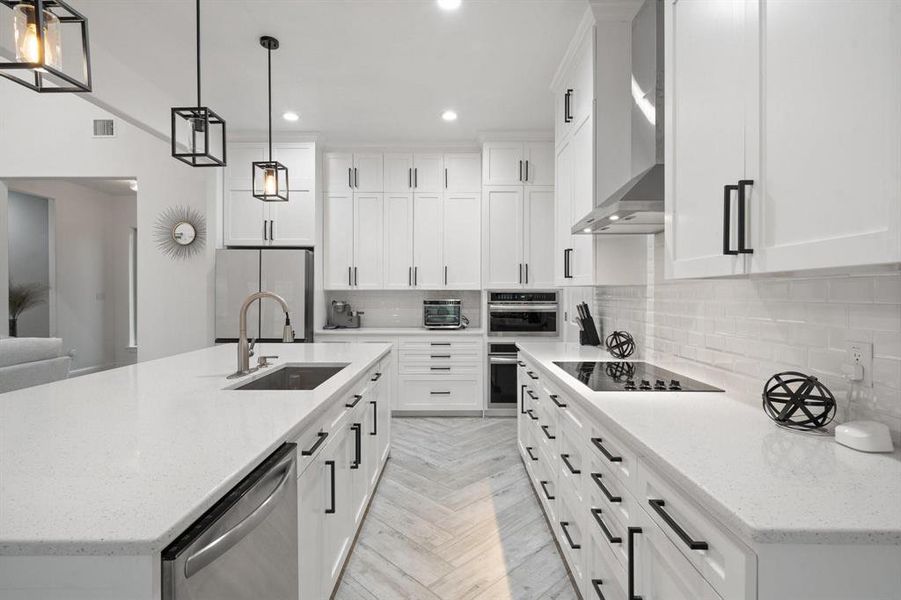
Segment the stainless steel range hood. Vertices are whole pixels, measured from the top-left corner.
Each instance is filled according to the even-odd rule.
[[[634,101],[632,127],[632,154],[633,168],[639,168],[655,161],[652,165],[641,172],[599,203],[593,210],[574,224],[571,230],[573,234],[653,234],[664,231],[663,97],[663,26],[662,1],[647,0],[633,20],[632,51],[632,96]],[[641,88],[641,82],[648,88],[653,87],[652,92],[645,94]]]

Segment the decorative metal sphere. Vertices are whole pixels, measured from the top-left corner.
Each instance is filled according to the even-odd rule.
[[[634,376],[635,370],[633,362],[624,361],[622,362],[608,362],[605,369],[607,375],[617,382],[626,379],[630,379]]]
[[[836,403],[832,392],[815,377],[798,372],[789,371],[775,374],[766,382],[762,395],[764,409],[768,416],[781,426],[799,430],[810,430],[822,428],[832,421],[836,412]]]
[[[622,331],[614,331],[605,339],[605,344],[609,352],[615,357],[620,359],[624,359],[632,355],[635,349],[635,343],[633,338],[628,332]]]

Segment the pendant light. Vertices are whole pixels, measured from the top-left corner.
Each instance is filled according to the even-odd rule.
[[[272,82],[271,59],[272,51],[279,48],[279,43],[276,38],[269,36],[260,37],[260,45],[267,50],[268,78],[268,130],[269,152],[267,161],[252,162],[253,197],[265,202],[288,202],[288,168],[273,159],[272,146]]]
[[[62,0],[0,0],[0,9],[6,7],[11,12],[15,55],[11,51],[5,57],[15,60],[0,61],[0,75],[39,93],[92,92],[92,86],[87,19]],[[81,70],[80,79],[64,71],[64,57],[69,67],[79,66]],[[0,15],[0,28],[5,20]],[[74,46],[81,45],[80,51]],[[66,45],[62,45],[64,36]]]
[[[222,118],[208,107],[203,107],[201,99],[201,65],[200,0],[196,0],[196,57],[197,105],[192,107],[172,107],[171,112],[171,153],[173,157],[193,167],[220,167],[226,165],[226,123]]]

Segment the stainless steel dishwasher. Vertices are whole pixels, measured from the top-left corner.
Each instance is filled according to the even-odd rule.
[[[296,444],[283,444],[168,546],[162,552],[162,600],[298,600],[298,541],[296,467]]]

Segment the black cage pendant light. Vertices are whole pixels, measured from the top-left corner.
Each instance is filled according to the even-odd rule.
[[[0,41],[4,37],[3,30],[11,31],[14,44],[13,48],[0,46],[0,75],[39,93],[92,92],[91,68],[87,19],[62,0],[0,0],[0,30]],[[6,27],[11,22],[11,28]]]
[[[201,65],[200,0],[196,0],[196,55],[197,105],[192,107],[172,107],[171,112],[171,152],[173,157],[193,167],[220,167],[226,165],[226,123],[222,118],[208,107],[203,107],[201,99]]]
[[[264,36],[260,38],[260,45],[267,50],[268,78],[268,132],[269,152],[267,161],[252,162],[253,196],[261,201],[270,202],[288,202],[288,168],[273,159],[272,146],[272,81],[271,58],[272,51],[279,48],[279,43],[276,38],[269,36]]]

